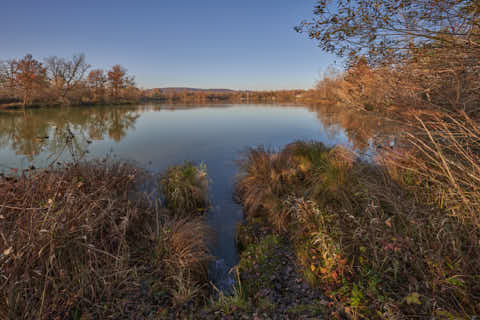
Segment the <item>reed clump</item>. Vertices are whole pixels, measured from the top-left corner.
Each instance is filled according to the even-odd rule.
[[[203,164],[197,166],[187,161],[182,165],[172,166],[167,170],[166,174],[160,177],[160,182],[165,200],[166,207],[178,214],[184,213],[191,214],[193,210],[201,213],[206,211],[209,205],[208,192],[208,188],[209,182],[205,165]]]
[[[441,181],[449,181],[437,171],[437,181],[425,179],[425,175],[432,178],[433,174],[408,170],[408,166],[394,166],[393,160],[383,165],[366,164],[356,159],[354,155],[343,149],[328,149],[317,143],[297,142],[276,153],[267,151],[261,148],[252,150],[243,164],[244,172],[238,181],[238,191],[247,211],[247,224],[262,217],[280,234],[287,234],[295,246],[297,260],[309,282],[324,289],[342,311],[357,319],[407,319],[431,316],[457,318],[465,318],[479,313],[480,279],[478,275],[478,266],[480,262],[480,247],[478,241],[478,226],[471,217],[474,210],[473,183],[463,185],[460,178],[457,183],[468,201],[457,191],[444,196],[444,205],[440,205],[435,193],[447,192]]]
[[[157,201],[139,191],[138,185],[151,177],[133,165],[106,160],[72,164],[47,170],[39,170],[27,175],[0,177],[0,277],[2,281],[0,288],[0,319],[96,319],[103,318],[128,319],[141,315],[146,318],[157,318],[179,305],[198,300],[206,285],[206,267],[211,258],[208,249],[209,230],[201,218],[189,216],[177,217],[169,210],[161,207]]]

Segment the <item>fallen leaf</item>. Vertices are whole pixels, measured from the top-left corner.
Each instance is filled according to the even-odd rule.
[[[385,223],[389,228],[392,228],[391,218],[390,218],[386,220]]]
[[[330,275],[333,279],[335,281],[338,279],[338,275],[336,271],[333,271]]]
[[[3,253],[6,257],[7,256],[10,255],[13,251],[13,247],[11,247],[9,248],[4,250]]]

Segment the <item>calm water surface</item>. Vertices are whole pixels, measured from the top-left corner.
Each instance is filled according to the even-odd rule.
[[[156,173],[163,171],[171,165],[180,164],[187,160],[197,163],[205,162],[211,181],[211,198],[213,207],[208,216],[209,223],[217,231],[217,240],[212,251],[217,258],[213,277],[220,287],[227,287],[230,278],[224,274],[238,261],[234,240],[235,226],[243,217],[242,208],[231,199],[238,167],[235,161],[241,158],[248,148],[261,145],[271,148],[279,148],[296,140],[318,140],[329,146],[337,144],[353,146],[344,130],[340,126],[332,124],[326,126],[319,115],[305,107],[262,105],[221,105],[192,107],[140,105],[127,107],[121,106],[28,110],[25,114],[21,111],[0,111],[0,171],[8,172],[15,168],[21,170],[31,166],[44,167],[53,162],[82,158],[97,158],[109,155],[134,162]]]

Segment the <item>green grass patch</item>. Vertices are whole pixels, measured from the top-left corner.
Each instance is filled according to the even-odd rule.
[[[208,194],[208,187],[209,181],[205,165],[202,164],[197,166],[189,162],[186,162],[182,165],[169,167],[165,175],[161,176],[160,181],[161,191],[165,198],[165,206],[177,214],[189,214],[196,213],[200,214],[208,210],[209,203]]]

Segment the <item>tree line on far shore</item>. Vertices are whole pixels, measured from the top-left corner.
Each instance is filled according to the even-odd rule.
[[[23,58],[0,61],[0,105],[20,105],[24,107],[35,105],[60,105],[83,104],[119,103],[137,100],[140,96],[140,90],[135,86],[134,76],[130,76],[123,66],[116,64],[110,70],[94,69],[87,62],[84,54],[73,55],[71,59],[54,56],[49,57],[39,61],[30,54],[26,54]]]
[[[286,90],[253,91],[243,90],[208,89],[174,88],[155,88],[142,91],[143,98],[150,100],[162,102],[187,104],[194,103],[198,104],[215,102],[218,103],[288,103],[295,102],[302,96],[305,91],[300,89]]]
[[[215,90],[167,88],[139,89],[136,85],[134,76],[128,74],[127,69],[119,64],[114,65],[108,70],[93,68],[87,62],[84,54],[77,54],[69,58],[53,56],[38,60],[29,53],[23,57],[0,61],[0,107],[16,107],[72,105],[114,104],[136,102],[142,99],[168,103],[250,103],[277,103],[296,102],[305,90],[244,91],[219,89]]]

